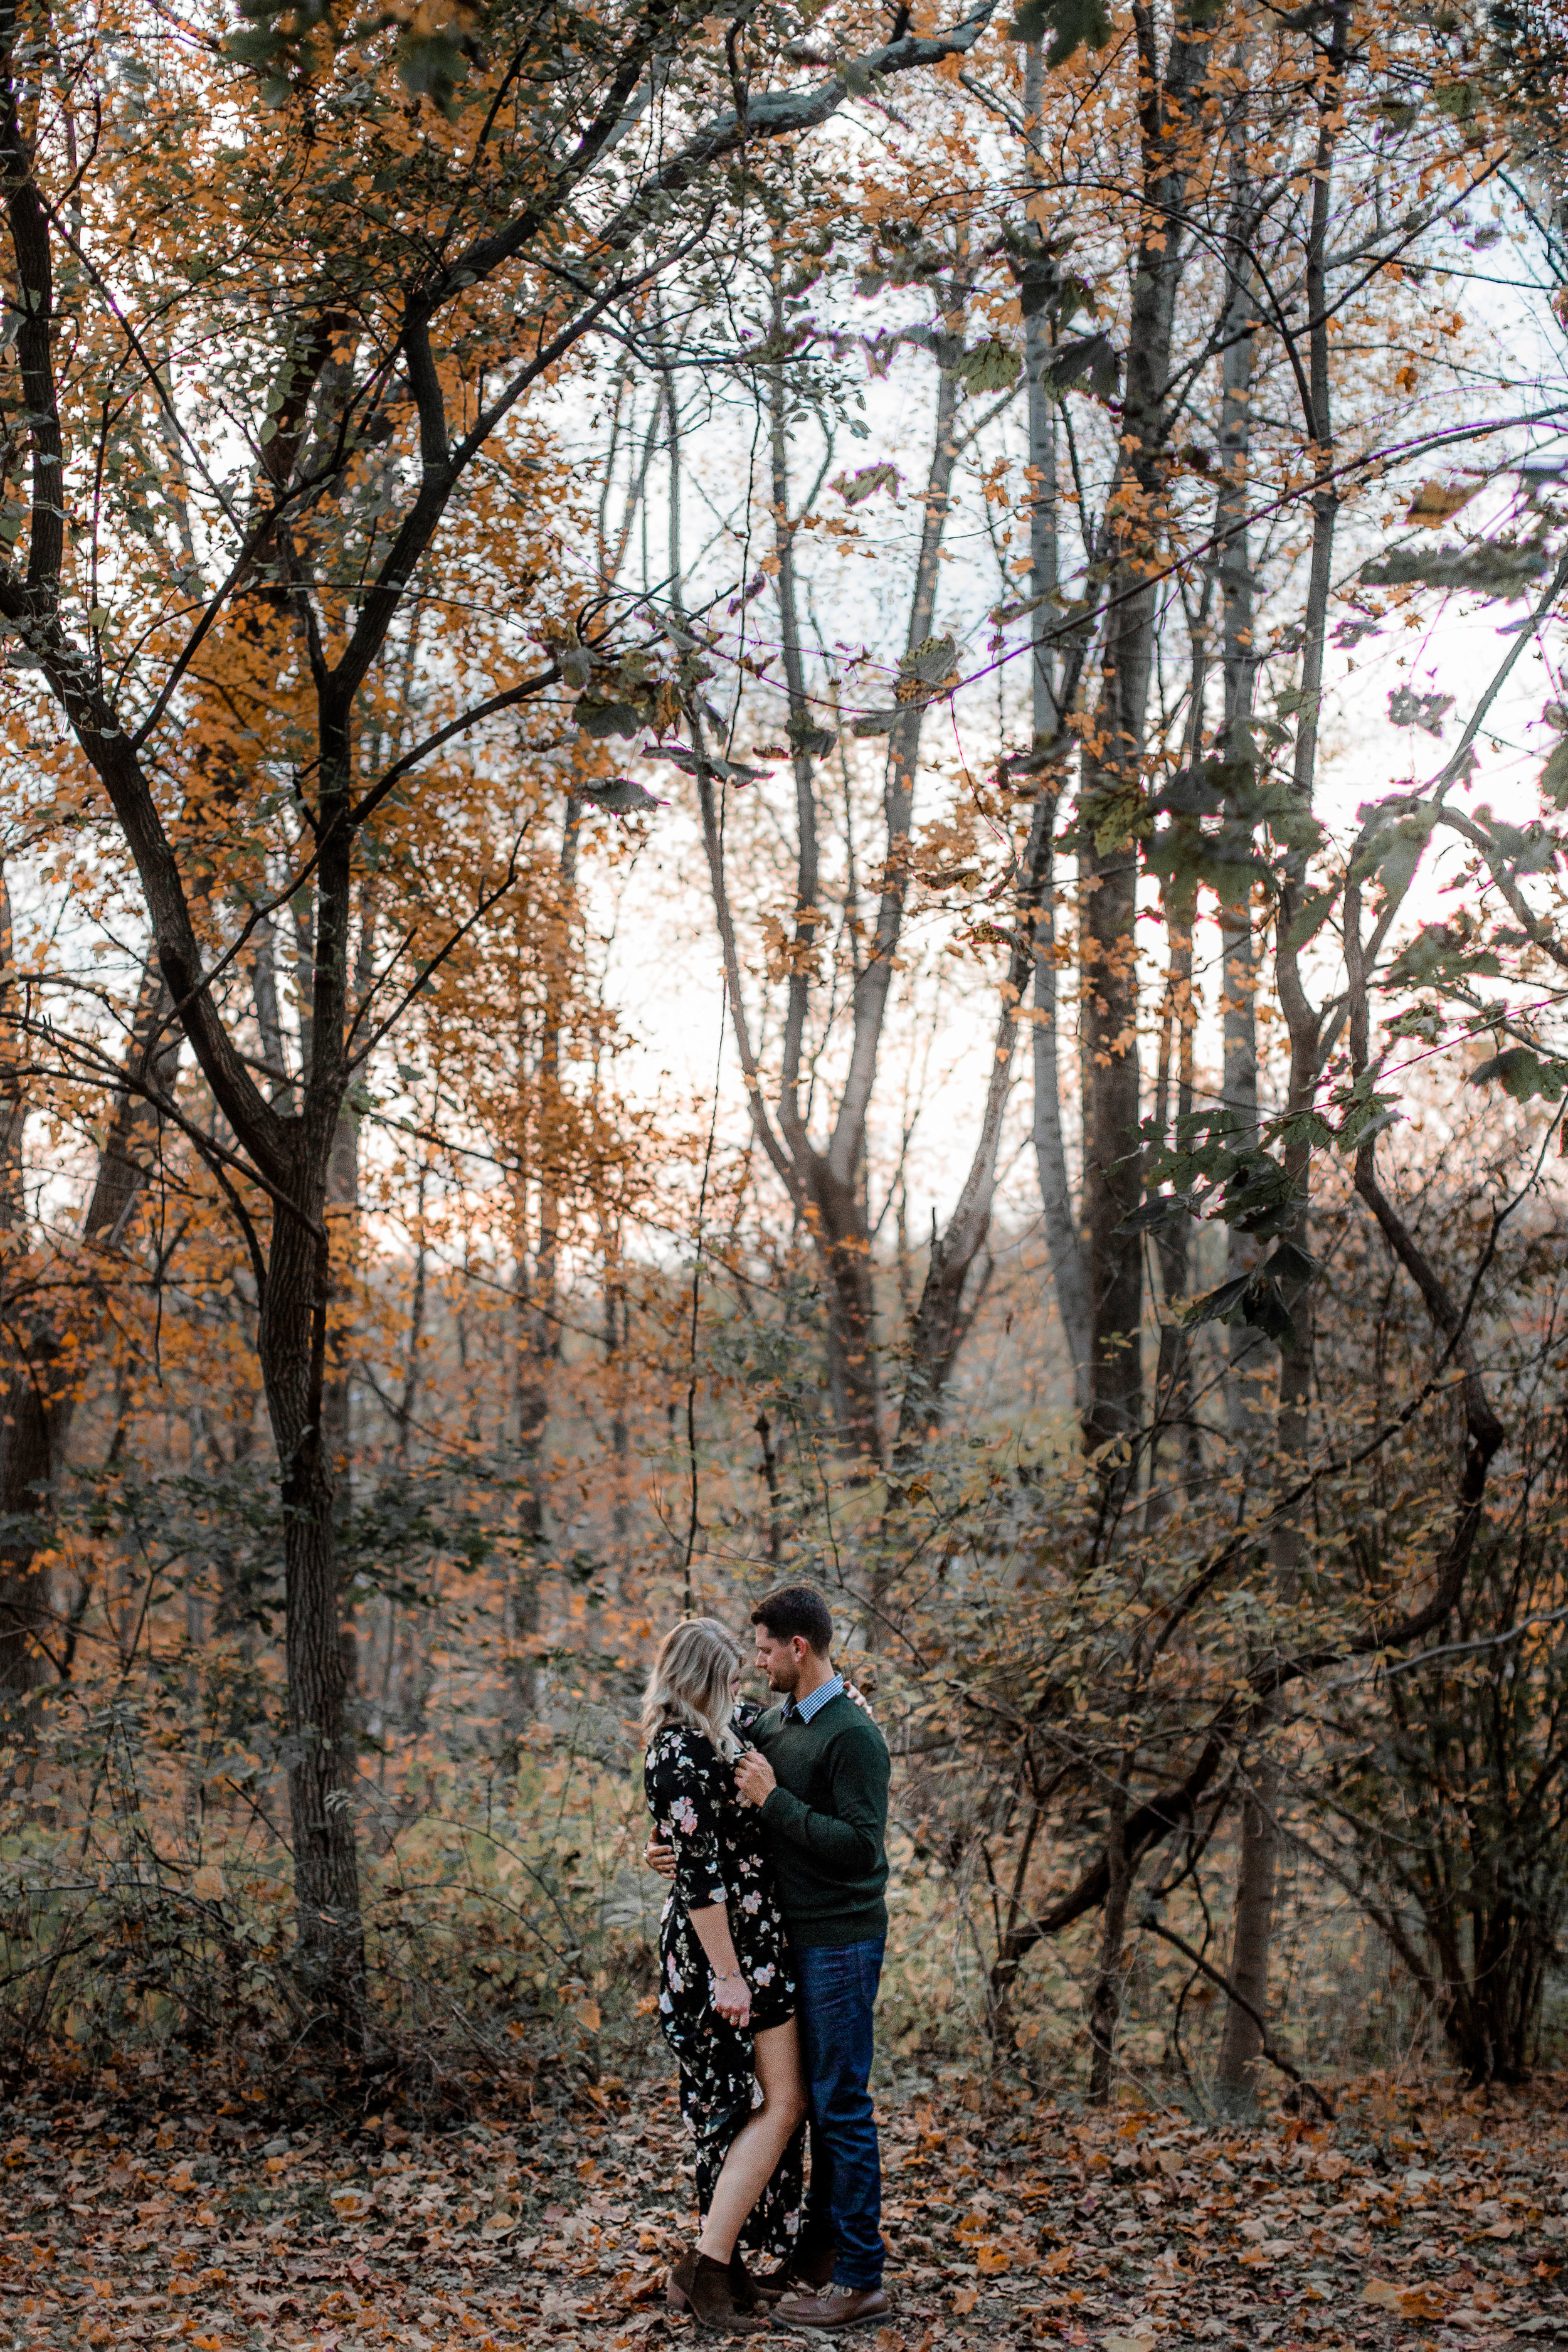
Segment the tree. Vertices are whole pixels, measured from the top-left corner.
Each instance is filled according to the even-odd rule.
[[[531,479],[543,456],[521,406],[596,330],[714,230],[730,158],[754,143],[815,130],[860,88],[968,50],[991,4],[938,39],[904,34],[805,89],[767,86],[784,61],[737,17],[723,68],[732,102],[715,106],[716,61],[694,14],[679,17],[672,73],[667,11],[633,6],[613,23],[505,14],[489,24],[485,56],[463,30],[386,32],[264,13],[226,45],[216,24],[168,44],[155,17],[135,27],[126,68],[91,25],[8,4],[0,15],[0,151],[18,328],[6,403],[8,471],[31,467],[25,497],[7,488],[0,617],[26,650],[88,764],[94,810],[134,864],[157,972],[225,1130],[206,1137],[181,1119],[244,1231],[257,1292],[257,1342],[279,1462],[287,1559],[290,1778],[300,1961],[336,2030],[356,2030],[363,1966],[325,1402],[331,1268],[329,1178],[345,1102],[380,1037],[514,878],[515,856],[500,848],[464,911],[427,906],[365,1001],[354,1002],[355,940],[374,936],[365,876],[394,840],[414,849],[438,801],[421,784],[433,756],[574,677],[573,660],[511,648],[479,677],[454,676],[446,718],[405,751],[368,765],[367,708],[424,600],[445,603],[459,534],[504,519],[521,537],[491,591],[528,600],[556,562],[552,497]],[[261,1084],[246,1046],[239,959],[266,915],[297,906],[309,943],[309,1039],[288,1107]],[[158,503],[157,436],[181,449],[180,497]],[[649,109],[663,135],[652,150],[627,139]],[[138,1078],[165,1117],[181,1118],[167,1090]],[[564,580],[541,604],[569,607]]]

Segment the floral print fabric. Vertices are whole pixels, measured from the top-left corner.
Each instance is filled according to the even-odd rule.
[[[672,1723],[655,1735],[645,1759],[645,1791],[654,1823],[676,1853],[677,1875],[661,1919],[659,2013],[662,2030],[678,2060],[681,2111],[696,2139],[698,2203],[704,2216],[730,2145],[752,2112],[755,2082],[752,2035],[789,2019],[797,2006],[791,1952],[756,1812],[736,1795],[731,1767],[701,1734]],[[802,2199],[804,2127],[795,2136],[742,2233],[742,2243],[752,2251],[783,2257],[796,2238]],[[724,1903],[738,1961],[752,1990],[751,2024],[744,2032],[724,2021],[714,2008],[712,1974],[689,1913]],[[760,1710],[742,1705],[733,1719],[737,1734],[744,1738]]]

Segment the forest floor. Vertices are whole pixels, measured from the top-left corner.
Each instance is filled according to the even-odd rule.
[[[1050,2343],[1116,2352],[1188,2343],[1218,2352],[1485,2347],[1568,2334],[1568,2242],[1560,2213],[1568,2186],[1568,2082],[1547,2078],[1521,2095],[1342,2090],[1334,2126],[1285,2120],[1248,2132],[1150,2107],[1085,2116],[1015,2086],[1005,2092],[947,2069],[881,2090],[893,2318],[852,2338],[867,2352],[966,2352]],[[603,2081],[568,2100],[546,2081],[441,2129],[411,2116],[269,2117],[257,2105],[158,2081],[124,2093],[111,2075],[90,2099],[41,2082],[9,2103],[0,2214],[0,2347],[188,2345],[196,2352],[279,2347],[333,2352],[393,2344],[417,2352],[532,2352],[536,2346],[656,2352],[691,2333],[663,2306],[666,2263],[685,2242],[690,2189],[687,2149],[668,2081]]]

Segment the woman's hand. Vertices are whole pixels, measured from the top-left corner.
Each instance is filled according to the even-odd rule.
[[[644,1852],[645,1864],[668,1883],[672,1883],[677,1875],[677,1863],[673,1848],[656,1832],[649,1837]]]
[[[713,1974],[713,2004],[720,2017],[735,2027],[743,2029],[749,2024],[751,2011],[751,1990],[743,1976],[736,1972]]]

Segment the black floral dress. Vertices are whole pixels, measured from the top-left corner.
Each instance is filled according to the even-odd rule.
[[[705,1737],[681,1725],[668,1725],[651,1741],[645,1760],[645,1791],[656,1828],[674,1850],[678,1872],[661,1919],[659,2011],[662,2030],[678,2060],[681,2112],[696,2137],[698,2207],[705,2217],[729,2147],[753,2109],[755,2079],[752,2036],[790,2018],[797,2006],[791,1953],[771,1867],[763,1851],[757,1813],[736,1795],[732,1769]],[[793,2246],[801,2219],[804,2126],[793,2138],[742,2232],[742,2244],[753,2251],[783,2257]],[[689,1913],[724,1903],[738,1961],[752,1990],[751,2025],[742,2031],[721,2019],[713,2004],[713,1976]],[[744,1737],[760,1710],[743,1704],[733,1717],[736,1733]]]

